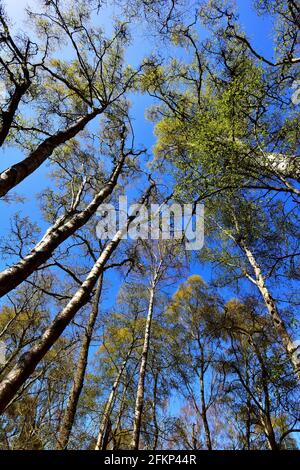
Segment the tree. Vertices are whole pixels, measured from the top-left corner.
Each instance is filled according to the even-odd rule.
[[[271,52],[248,34],[248,24],[239,18],[240,2],[173,0],[78,0],[39,0],[25,10],[30,32],[18,30],[0,0],[0,143],[3,165],[0,174],[0,202],[4,213],[0,236],[0,363],[0,449],[91,449],[101,450],[176,449],[277,450],[298,448],[299,425],[299,362],[298,345],[300,300],[297,290],[299,258],[299,74],[299,8],[296,1],[254,0],[252,14],[266,15],[272,24]],[[177,211],[165,203],[192,207],[192,224],[200,202],[205,203],[205,244],[200,253],[185,249],[184,219],[178,231]],[[124,214],[115,210],[120,196],[137,203]],[[146,127],[139,116],[145,102],[150,125]],[[163,218],[166,209],[171,219],[166,228]],[[153,214],[153,202],[161,214]]]
[[[157,157],[171,159],[177,182],[176,194],[179,201],[188,201],[192,199],[196,202],[206,200],[206,215],[238,248],[226,261],[227,252],[222,261],[223,266],[239,266],[242,272],[260,291],[275,327],[280,333],[284,347],[294,363],[295,372],[299,377],[299,363],[294,354],[295,348],[293,339],[266,282],[268,278],[284,271],[287,262],[298,258],[298,237],[292,228],[294,213],[297,217],[299,191],[296,185],[297,179],[298,157],[292,153],[296,146],[296,140],[288,134],[284,135],[281,130],[289,124],[294,133],[293,111],[284,110],[284,120],[276,119],[274,132],[274,116],[272,110],[268,111],[276,102],[277,96],[271,101],[261,67],[248,57],[248,51],[239,46],[232,50],[228,44],[224,46],[226,52],[222,55],[223,49],[218,52],[224,63],[224,70],[219,71],[222,80],[210,75],[204,81],[206,88],[202,90],[200,104],[195,91],[190,108],[190,117],[183,121],[174,113],[165,117],[157,124],[156,131],[159,139],[156,148]],[[270,132],[277,148],[287,148],[288,152],[270,153],[271,142],[265,137]],[[282,197],[281,193],[289,193],[293,196],[292,209]],[[279,228],[277,217],[274,212],[279,209],[286,214]],[[236,261],[240,249],[250,269]],[[213,247],[211,259],[218,263],[220,259],[220,254]],[[273,198],[269,200],[268,191],[274,192]],[[182,30],[181,35],[193,34]],[[283,250],[285,246],[289,246],[288,251]],[[288,245],[282,243],[284,237]],[[280,183],[274,186],[276,180]]]
[[[116,234],[112,240],[108,243],[86,278],[69,302],[46,329],[38,342],[25,354],[21,357],[16,365],[2,381],[0,385],[0,410],[3,411],[10,400],[32,373],[37,365],[60,336],[64,330],[82,306],[86,304],[99,276],[102,274],[106,263],[111,255],[117,247],[120,241],[125,228],[121,228]],[[136,218],[136,214],[128,217],[127,228],[132,222]],[[152,184],[141,201],[141,205],[148,197],[148,192],[151,192]]]
[[[225,386],[227,393],[235,395],[233,402],[238,408],[238,413],[247,420],[245,430],[241,437],[242,445],[249,449],[260,447],[259,441],[262,433],[270,450],[278,450],[284,446],[284,436],[286,431],[288,436],[295,428],[295,422],[292,409],[286,415],[285,400],[285,394],[298,387],[296,382],[291,379],[291,375],[286,357],[282,357],[277,346],[278,340],[269,325],[271,319],[266,319],[258,313],[258,309],[254,299],[249,298],[244,304],[233,299],[225,305],[224,316],[220,324],[229,345],[220,355],[220,362],[226,375],[226,381]],[[290,405],[292,402],[292,395],[290,395]],[[290,446],[294,447],[295,443],[291,442]]]
[[[180,383],[179,391],[186,397],[195,417],[201,420],[201,423],[193,423],[192,429],[186,431],[192,436],[192,447],[204,446],[201,442],[200,436],[196,435],[196,428],[200,434],[203,427],[205,446],[209,450],[213,449],[213,440],[211,428],[209,423],[211,410],[216,407],[222,392],[220,378],[214,372],[214,364],[216,352],[218,345],[210,329],[214,330],[211,325],[217,322],[218,310],[218,298],[198,275],[193,275],[178,289],[168,307],[167,312],[171,338],[171,353],[174,360],[174,381]]]
[[[135,450],[139,448],[142,415],[144,404],[144,397],[145,381],[150,344],[152,324],[156,291],[159,285],[170,276],[170,271],[175,265],[179,266],[175,256],[178,255],[178,246],[176,246],[176,241],[170,243],[159,240],[155,246],[152,244],[148,245],[143,243],[146,268],[149,272],[148,288],[149,296],[149,301],[146,321],[145,325],[144,340],[141,358],[134,415],[134,422],[131,448]]]
[[[82,339],[78,362],[73,381],[72,389],[71,389],[63,419],[60,428],[57,447],[59,449],[65,449],[67,446],[74,421],[78,402],[82,389],[87,366],[89,349],[90,343],[92,339],[95,323],[97,318],[102,289],[103,278],[101,274],[98,280],[90,316]]]
[[[22,41],[24,45],[18,47],[10,32],[4,17],[4,10],[1,6],[2,46],[6,45],[12,58],[8,58],[6,63],[2,62],[2,71],[9,85],[16,83],[17,87],[11,105],[14,110],[7,111],[2,126],[3,137],[7,135],[14,122],[13,118],[22,95],[26,92],[34,78],[35,86],[33,97],[37,105],[37,112],[31,122],[17,123],[14,127],[21,133],[21,138],[17,135],[13,139],[25,149],[29,150],[27,157],[3,171],[0,176],[0,193],[2,197],[40,167],[52,154],[58,148],[76,136],[95,118],[106,112],[113,112],[113,107],[118,108],[123,96],[132,85],[137,72],[123,66],[123,46],[128,43],[126,28],[124,24],[117,25],[113,37],[105,40],[100,29],[96,30],[91,27],[91,2],[85,5],[83,1],[77,8],[72,3],[68,12],[67,4],[51,0],[42,14],[30,12],[30,17],[35,23],[40,44],[33,43],[27,38]],[[51,58],[50,49],[58,50],[65,42],[72,50],[71,60],[67,61]],[[18,77],[20,70],[25,75],[22,86]],[[36,64],[30,62],[37,55],[41,56]],[[17,60],[17,69],[13,71],[13,64]],[[55,131],[57,121],[61,130]],[[74,75],[79,76],[75,81]]]

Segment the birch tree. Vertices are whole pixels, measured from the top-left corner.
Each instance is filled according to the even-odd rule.
[[[217,407],[218,401],[222,394],[221,380],[218,373],[213,369],[218,343],[210,332],[210,324],[217,324],[218,310],[218,298],[197,274],[189,277],[185,283],[181,285],[174,295],[167,309],[168,322],[171,327],[170,331],[171,337],[170,351],[174,360],[174,382],[178,383],[178,392],[183,394],[194,413],[193,418],[197,418],[194,423],[193,429],[189,431],[197,445],[212,451],[214,445],[213,428],[210,417],[213,408]]]
[[[148,268],[150,273],[148,284],[149,301],[145,326],[144,340],[140,364],[135,406],[133,430],[131,448],[135,450],[139,448],[141,429],[141,425],[144,402],[145,379],[146,375],[150,344],[156,292],[159,284],[170,275],[170,271],[177,265],[178,270],[180,266],[180,259],[176,261],[175,257],[178,252],[178,246],[175,241],[167,242],[161,240],[157,242],[157,246],[144,244],[144,252],[149,264]]]
[[[293,433],[293,428],[297,433],[296,418],[294,422],[292,407],[290,411],[290,415],[285,412],[282,399],[286,388],[298,388],[295,379],[292,386],[290,380],[289,363],[280,355],[277,344],[278,340],[277,332],[273,333],[268,324],[270,320],[263,317],[259,312],[259,304],[257,305],[255,299],[248,298],[244,303],[233,300],[225,304],[224,319],[220,325],[229,341],[228,346],[220,355],[220,360],[223,366],[223,370],[227,372],[225,388],[229,394],[237,394],[234,400],[235,406],[239,406],[242,413],[247,409],[249,410],[249,429],[246,434],[248,442],[247,446],[251,448],[259,446],[259,442],[255,443],[255,439],[260,440],[260,433],[264,436],[266,446],[271,450],[278,450],[287,445],[293,447],[293,442],[284,443],[284,439]],[[254,428],[258,428],[258,436],[255,437]],[[232,374],[237,378],[237,382],[232,381]]]

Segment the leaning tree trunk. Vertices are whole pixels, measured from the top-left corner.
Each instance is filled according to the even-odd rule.
[[[284,322],[281,318],[275,302],[269,291],[267,287],[260,267],[251,251],[242,239],[238,244],[244,252],[254,272],[255,276],[255,282],[263,298],[266,305],[268,311],[272,319],[275,329],[278,333],[282,340],[282,342],[291,361],[297,377],[300,382],[300,364],[295,358],[294,351],[295,353],[295,347],[294,343],[287,330],[286,326]]]
[[[153,313],[154,302],[155,284],[155,280],[150,287],[150,296],[147,316],[145,329],[144,342],[141,361],[140,367],[138,384],[135,407],[134,420],[133,433],[132,437],[131,446],[132,450],[138,450],[139,446],[140,435],[142,414],[144,402],[144,388],[146,371],[148,354],[150,341],[152,319]]]
[[[118,245],[123,234],[123,230],[119,230],[112,240],[103,251],[83,283],[63,310],[56,316],[51,325],[47,328],[42,336],[32,348],[21,356],[17,363],[0,384],[0,412],[4,411],[14,396],[34,371],[36,367],[60,336],[79,310],[89,301],[90,295],[99,277],[103,272],[106,263]]]
[[[87,326],[84,333],[81,345],[78,362],[74,377],[73,383],[64,415],[63,420],[60,427],[57,448],[59,450],[66,449],[68,444],[76,413],[78,403],[83,386],[87,366],[90,343],[92,338],[95,324],[98,315],[99,305],[102,290],[103,276],[100,274],[91,312],[89,318]]]
[[[128,361],[132,352],[133,344],[132,344],[127,354],[125,359],[122,364],[117,376],[114,382],[108,399],[105,406],[100,427],[100,430],[97,438],[97,442],[94,450],[104,450],[104,442],[107,429],[110,419],[111,414],[115,401],[119,384],[124,371]]]
[[[0,173],[0,198],[4,196],[26,178],[41,166],[52,154],[54,150],[74,137],[82,130],[84,129],[87,124],[104,111],[104,107],[103,109],[97,109],[79,119],[75,124],[65,129],[60,131],[44,140],[43,142],[24,159],[20,162],[13,165]]]

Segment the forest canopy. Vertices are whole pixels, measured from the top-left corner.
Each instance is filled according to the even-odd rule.
[[[300,6],[296,0],[259,0],[0,0],[0,381],[0,450],[219,450],[297,450],[300,446],[300,318],[299,314],[300,244],[300,125]],[[157,225],[147,232],[149,213],[156,216]],[[189,235],[196,233],[196,244],[190,244]],[[127,197],[128,209],[117,205]]]

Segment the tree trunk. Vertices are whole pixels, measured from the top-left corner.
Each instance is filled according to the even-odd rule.
[[[193,423],[192,426],[192,449],[194,450],[198,450],[198,444],[196,436],[196,430],[195,432],[196,423]]]
[[[207,415],[207,408],[205,394],[205,368],[204,370],[205,364],[204,347],[201,343],[200,335],[198,330],[197,335],[197,341],[199,349],[200,357],[201,358],[199,379],[200,381],[200,391],[201,411],[201,415],[204,427],[206,446],[208,450],[212,450],[211,436],[210,431]]]
[[[152,319],[153,313],[154,302],[155,284],[155,280],[150,287],[150,296],[147,316],[145,329],[144,342],[141,361],[139,375],[135,407],[133,432],[131,446],[131,450],[138,450],[139,446],[140,435],[142,414],[144,401],[144,388],[146,371],[148,354],[150,341]]]
[[[154,433],[154,440],[153,447],[152,451],[157,449],[159,434],[159,429],[157,419],[157,400],[158,380],[159,374],[158,370],[155,374],[154,381],[153,400],[153,420],[155,432]]]
[[[54,225],[48,230],[40,241],[31,251],[31,252],[17,263],[4,271],[0,275],[0,297],[6,294],[22,283],[28,277],[40,266],[48,260],[56,248],[80,228],[85,225],[90,218],[94,215],[100,205],[112,192],[117,183],[119,175],[122,169],[126,155],[123,155],[111,174],[110,179],[88,205],[88,206],[77,214],[75,210],[73,214],[65,215],[58,219]]]
[[[247,412],[246,419],[246,433],[245,437],[246,443],[246,450],[251,450],[251,396],[248,391],[249,387],[249,378],[248,363],[247,361],[246,375],[245,382],[247,386],[246,393],[247,397],[246,402],[246,414]]]
[[[261,269],[256,260],[252,252],[247,246],[242,239],[238,244],[244,252],[255,274],[255,282],[263,298],[266,305],[268,311],[272,319],[275,329],[278,333],[282,340],[284,346],[289,357],[291,361],[297,377],[300,381],[300,365],[294,358],[293,354],[295,350],[294,344],[287,330],[284,322],[281,318],[275,302],[266,286],[264,278]]]
[[[86,125],[90,121],[104,110],[100,109],[92,112],[83,117],[74,124],[68,128],[58,132],[52,136],[46,139],[33,151],[24,159],[20,162],[13,165],[0,173],[0,197],[5,196],[11,189],[15,187],[44,163],[51,155],[55,149],[77,135]]]
[[[124,361],[123,362],[118,374],[112,387],[111,392],[105,406],[103,415],[98,436],[96,445],[94,450],[104,450],[103,446],[104,444],[104,439],[110,418],[110,417],[115,401],[119,384],[125,368],[132,352],[133,343],[130,348]]]
[[[64,415],[60,428],[57,446],[58,450],[66,449],[68,444],[76,413],[78,403],[83,386],[88,360],[88,356],[90,344],[93,335],[94,327],[98,315],[99,303],[101,296],[103,279],[103,275],[100,275],[91,312],[85,332],[83,336],[78,362],[74,377],[73,383]]]
[[[268,373],[263,356],[255,343],[251,337],[251,342],[260,364],[262,376],[262,387],[264,395],[264,405],[261,411],[261,420],[262,424],[268,443],[270,450],[279,450],[280,448],[277,443],[271,417],[271,400],[269,392],[269,380]]]
[[[2,124],[0,130],[0,146],[2,146],[6,139],[8,135],[15,116],[21,100],[29,88],[31,84],[31,82],[28,77],[21,84],[17,84],[9,105],[7,111],[2,110],[1,112]]]
[[[273,426],[271,422],[270,418],[265,416],[266,417],[262,418],[264,431],[267,438],[268,446],[270,450],[276,451],[280,450],[280,448],[277,443],[276,440],[274,431]]]
[[[200,387],[201,405],[201,415],[203,422],[204,427],[205,435],[206,446],[208,450],[212,450],[212,446],[209,425],[207,417],[207,410],[205,397],[204,380],[204,375],[201,371],[200,383]]]
[[[114,431],[114,445],[113,450],[118,450],[120,449],[121,439],[120,432],[122,419],[126,405],[126,396],[130,381],[127,381],[125,385],[123,390],[122,395],[120,402],[120,405],[116,421],[116,425]]]

